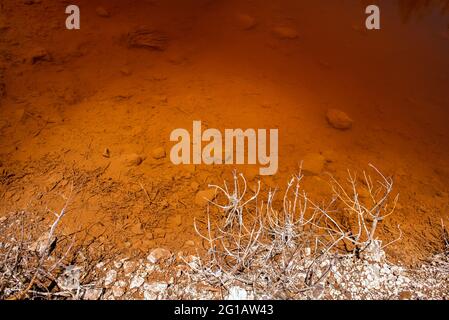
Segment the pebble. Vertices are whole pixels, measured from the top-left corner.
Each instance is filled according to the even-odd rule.
[[[104,18],[110,17],[110,14],[109,13],[105,8],[101,7],[97,7],[96,10],[97,15]]]
[[[298,38],[298,34],[296,30],[292,28],[284,26],[278,26],[274,28],[273,27],[273,31],[276,36],[281,39],[290,39],[290,40]]]
[[[35,64],[44,61],[50,61],[51,59],[50,55],[46,49],[41,47],[37,47],[30,50],[30,51],[28,55],[28,59],[27,59],[31,64]]]
[[[226,295],[225,300],[247,300],[248,296],[248,295],[245,289],[242,288],[237,286],[232,286],[234,287],[229,288],[229,292],[227,296]]]
[[[351,128],[353,124],[353,121],[347,114],[340,110],[336,109],[329,109],[326,114],[326,118],[329,124],[334,128],[340,130],[347,130]]]
[[[206,206],[209,202],[214,200],[216,196],[216,190],[214,189],[208,189],[206,190],[198,191],[195,197],[195,204],[202,207]]]
[[[137,263],[136,263],[132,261],[126,261],[123,265],[124,271],[126,275],[128,275],[134,272],[137,268]]]
[[[121,159],[122,164],[123,164],[128,167],[130,167],[139,166],[143,161],[144,160],[142,156],[132,153],[134,154],[127,154],[122,156]]]
[[[244,30],[248,30],[253,29],[256,25],[256,19],[253,17],[247,14],[237,14],[236,17],[239,27]]]
[[[170,258],[172,254],[171,253],[169,250],[162,248],[159,248],[155,249],[148,255],[147,260],[151,263],[155,264],[166,260]]]
[[[104,283],[105,286],[109,286],[110,285],[116,281],[117,273],[117,271],[115,270],[109,270],[106,275]]]
[[[103,293],[103,289],[99,288],[90,288],[85,291],[83,298],[85,300],[98,300],[102,294]]]
[[[161,159],[166,157],[166,152],[164,148],[163,147],[159,147],[152,150],[152,157],[155,159]]]
[[[125,288],[117,286],[113,286],[115,287],[112,287],[112,292],[114,297],[118,298],[123,296],[125,293]]]
[[[133,277],[130,284],[130,289],[138,288],[142,286],[145,281],[145,279],[139,275],[137,275]]]

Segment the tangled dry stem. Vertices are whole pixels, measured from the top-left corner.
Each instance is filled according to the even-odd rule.
[[[234,173],[231,189],[225,181],[224,186],[211,185],[217,192],[217,199],[210,202],[205,221],[194,221],[195,230],[205,243],[208,249],[205,257],[188,262],[191,269],[191,276],[196,280],[226,287],[238,283],[251,287],[254,293],[285,299],[296,298],[301,294],[308,292],[322,284],[331,271],[332,267],[345,257],[380,259],[384,247],[392,243],[382,246],[382,242],[376,238],[376,230],[380,222],[393,213],[398,197],[392,197],[393,183],[392,179],[384,176],[374,166],[370,166],[379,179],[374,182],[364,171],[362,180],[365,197],[360,196],[357,177],[348,172],[348,186],[344,186],[332,178],[333,198],[326,204],[320,205],[312,201],[301,187],[303,177],[301,173],[292,177],[288,183],[281,202],[276,201],[277,190],[269,190],[266,201],[262,201],[260,181],[254,193],[249,195],[248,184],[244,176]],[[392,242],[400,240],[402,233],[399,237]]]
[[[72,294],[59,290],[55,291],[51,290],[56,284],[56,277],[65,264],[65,259],[72,248],[74,241],[66,238],[66,247],[62,251],[56,250],[56,243],[64,240],[56,238],[56,229],[67,212],[73,190],[73,186],[68,197],[61,195],[65,200],[63,208],[58,212],[48,210],[54,217],[53,221],[47,230],[36,230],[37,224],[32,222],[37,218],[32,218],[33,213],[23,210],[9,215],[1,225],[0,252],[0,299],[14,300],[34,298],[46,298],[56,296],[68,296]],[[41,235],[37,240],[36,235]]]

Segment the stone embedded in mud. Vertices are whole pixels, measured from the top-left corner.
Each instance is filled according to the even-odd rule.
[[[306,175],[319,175],[322,171],[324,167],[325,161],[325,157],[318,153],[308,153],[304,158],[302,164],[302,172]]]
[[[128,167],[139,166],[143,161],[144,160],[143,157],[137,154],[126,154],[121,157],[121,161],[124,165]]]
[[[158,248],[156,249],[155,249],[148,255],[147,260],[151,263],[155,264],[169,259],[172,255],[170,251],[166,249],[162,248]]]
[[[347,130],[351,128],[353,123],[353,121],[347,114],[340,110],[336,109],[329,109],[326,114],[326,118],[328,122],[333,128],[341,130]]]
[[[107,148],[105,148],[103,152],[102,156],[106,158],[110,158],[110,150]]]
[[[46,49],[41,47],[37,47],[35,48],[30,50],[27,60],[32,64],[35,64],[44,61],[49,61],[51,60],[51,56],[50,55]]]
[[[247,14],[237,14],[236,16],[237,22],[240,28],[241,28],[244,30],[249,30],[255,27],[257,23],[255,18]]]
[[[163,147],[159,147],[153,150],[152,151],[152,157],[155,159],[161,159],[166,157],[166,152],[164,148]]]
[[[130,69],[126,68],[122,68],[121,70],[120,68],[120,73],[125,76],[129,76],[133,73],[132,72]]]
[[[273,31],[276,36],[281,39],[294,39],[298,38],[298,34],[296,30],[290,27],[282,26],[278,26],[274,28],[273,27]]]
[[[101,17],[108,18],[106,17],[110,17],[110,14],[109,13],[105,8],[101,7],[97,7],[96,10],[97,15]]]
[[[216,190],[214,189],[208,189],[206,190],[198,191],[195,197],[195,204],[199,206],[206,206],[209,202],[214,200],[216,196]]]

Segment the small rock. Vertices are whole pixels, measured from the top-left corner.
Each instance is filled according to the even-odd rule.
[[[104,8],[102,7],[97,7],[96,10],[97,15],[101,17],[106,18],[110,16],[109,12]]]
[[[228,294],[225,298],[225,300],[247,300],[248,296],[246,290],[237,286],[234,286],[229,289],[229,293]]]
[[[101,296],[103,292],[103,289],[99,288],[90,288],[92,289],[87,289],[84,294],[83,297],[84,300],[98,300]]]
[[[162,293],[168,288],[168,284],[163,282],[157,282],[155,283],[149,284],[145,284],[144,287],[144,299],[147,300],[154,300],[158,299],[160,293]]]
[[[120,73],[125,76],[130,76],[132,73],[130,69],[126,68],[122,68],[121,70],[120,68]]]
[[[118,286],[113,286],[112,288],[112,292],[114,297],[118,298],[122,297],[125,293],[125,288]]]
[[[56,281],[58,285],[58,287],[62,289],[63,290],[72,291],[79,290],[80,288],[80,280],[82,271],[82,267],[73,265],[68,265],[65,269],[63,273],[58,277]]]
[[[28,59],[28,60],[31,64],[35,64],[44,61],[49,61],[51,60],[51,56],[50,55],[45,48],[38,47],[33,49],[29,52]]]
[[[39,255],[42,255],[47,248],[47,247],[49,243],[49,233],[44,233],[34,242],[29,246],[29,250],[39,253]]]
[[[292,28],[284,26],[278,26],[273,29],[274,34],[279,38],[282,39],[294,39],[298,38],[298,34],[296,30]]]
[[[105,148],[103,152],[102,156],[106,158],[110,158],[110,150],[107,148]]]
[[[159,147],[155,149],[154,149],[151,154],[154,159],[161,159],[166,157],[166,153],[164,148],[163,147]]]
[[[312,291],[312,295],[313,299],[320,299],[322,296],[324,292],[324,286],[321,284],[317,284],[313,290]]]
[[[115,270],[109,270],[106,275],[104,282],[105,287],[110,285],[116,281],[117,273],[117,271]]]
[[[155,249],[148,255],[147,260],[152,263],[155,264],[166,260],[170,258],[172,254],[171,253],[169,250],[161,248],[156,248],[158,249]]]
[[[304,174],[309,175],[318,175],[322,172],[325,162],[325,157],[318,153],[309,153],[304,157],[302,165],[302,170]]]
[[[133,277],[130,284],[130,289],[138,288],[142,286],[145,281],[146,280],[142,277],[138,275],[137,275]]]
[[[333,128],[341,130],[347,130],[351,128],[353,123],[353,121],[347,114],[340,110],[334,109],[329,109],[326,114],[326,118],[328,122]]]
[[[123,268],[126,275],[128,275],[134,272],[137,268],[137,263],[132,261],[127,261],[123,264]]]
[[[198,191],[195,197],[195,204],[199,206],[206,206],[209,202],[214,200],[216,196],[216,190],[212,189],[208,189],[206,190]]]
[[[244,30],[249,30],[255,27],[256,25],[256,19],[253,17],[247,14],[237,14],[236,18],[239,26]]]
[[[121,157],[121,161],[125,166],[129,167],[138,166],[142,163],[144,159],[140,155],[136,154],[126,154],[128,155],[124,155]]]

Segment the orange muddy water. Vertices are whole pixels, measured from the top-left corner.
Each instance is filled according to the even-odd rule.
[[[81,10],[81,30],[66,30],[65,1],[29,1],[3,0],[0,4],[0,87],[3,93],[0,108],[0,216],[21,209],[42,211],[42,218],[47,219],[46,207],[56,210],[62,206],[70,184],[77,190],[71,197],[71,208],[62,227],[65,233],[81,232],[104,246],[125,254],[144,254],[156,246],[188,251],[197,239],[192,228],[193,217],[204,215],[204,208],[195,203],[195,194],[211,183],[221,184],[235,168],[255,182],[259,166],[205,165],[173,165],[170,160],[170,132],[177,128],[191,129],[193,120],[201,120],[204,128],[259,128],[279,130],[279,170],[275,176],[261,178],[266,185],[283,187],[291,173],[297,173],[301,160],[313,154],[322,154],[324,162],[320,172],[304,177],[304,185],[312,198],[323,199],[329,195],[328,173],[343,181],[348,169],[360,172],[372,164],[395,180],[395,192],[400,194],[396,212],[382,223],[380,232],[385,242],[398,237],[398,223],[403,231],[403,239],[387,249],[393,259],[412,263],[438,250],[441,219],[448,222],[449,148],[449,1],[376,1],[381,10],[381,30],[368,31],[365,27],[367,1],[320,1],[178,0],[118,1],[74,0]],[[343,131],[333,128],[326,120],[327,109],[340,109],[353,120],[352,128]],[[143,37],[135,30],[153,30],[145,45],[134,45]]]

